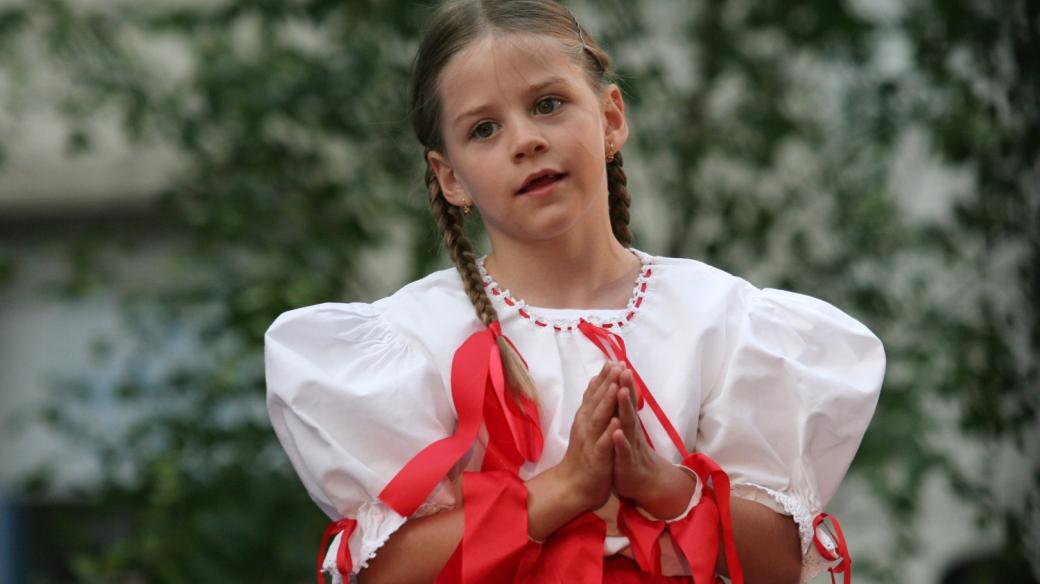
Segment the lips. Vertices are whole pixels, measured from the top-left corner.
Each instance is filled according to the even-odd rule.
[[[517,193],[519,195],[545,187],[558,181],[565,177],[567,173],[562,173],[552,170],[542,170],[528,176]]]

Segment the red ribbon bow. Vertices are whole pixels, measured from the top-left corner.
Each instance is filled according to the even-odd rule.
[[[815,546],[822,557],[828,561],[841,560],[838,564],[828,569],[831,575],[832,584],[836,582],[835,574],[844,573],[844,584],[851,584],[851,568],[852,560],[840,524],[836,518],[825,513],[820,513],[813,519],[814,541]],[[836,542],[836,548],[833,552],[824,545],[817,532],[819,528],[818,526],[829,519],[833,529]]]
[[[348,540],[356,526],[356,521],[344,518],[329,524],[324,532],[318,553],[317,562],[317,584],[324,584],[322,573],[322,566],[329,539],[337,533],[342,533],[341,540],[337,552],[336,567],[341,576],[347,581],[352,570],[352,561],[349,551]]]

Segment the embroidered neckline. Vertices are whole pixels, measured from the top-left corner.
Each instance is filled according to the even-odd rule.
[[[494,302],[501,302],[536,327],[550,329],[559,332],[576,330],[579,322],[583,319],[607,329],[619,329],[631,325],[645,299],[653,269],[652,255],[630,248],[630,252],[640,261],[641,267],[628,302],[625,308],[615,309],[564,309],[531,307],[523,300],[512,295],[509,290],[502,287],[490,276],[485,267],[486,256],[479,257],[476,262],[486,290]],[[552,317],[551,313],[566,313],[576,315],[565,317]]]

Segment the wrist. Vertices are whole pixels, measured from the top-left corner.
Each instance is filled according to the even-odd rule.
[[[588,495],[588,489],[583,487],[568,470],[563,464],[550,468],[525,482],[528,492],[528,534],[534,541],[543,541],[560,527],[591,508],[591,499]]]
[[[593,507],[591,494],[593,489],[565,464],[561,464],[549,468],[528,481],[529,489],[533,488],[553,499],[553,506],[558,508],[560,512],[575,516]]]
[[[566,464],[561,464],[546,471],[551,474],[554,486],[563,506],[570,511],[573,511],[575,516],[587,511],[594,509],[601,505],[603,501],[597,501],[594,496],[600,489],[582,479],[582,475]]]
[[[665,520],[670,520],[678,518],[686,513],[698,491],[698,481],[695,475],[679,467],[661,459],[656,470],[646,486],[634,500],[641,509],[655,518]]]

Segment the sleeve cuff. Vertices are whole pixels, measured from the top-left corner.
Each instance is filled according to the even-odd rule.
[[[364,569],[385,543],[407,520],[379,501],[371,501],[358,508],[358,525],[348,542],[350,553],[353,559],[353,575]],[[346,584],[340,576],[336,567],[336,554],[342,538],[342,533],[336,535],[329,546],[322,564],[322,571],[332,576],[332,584]],[[454,508],[452,505],[426,502],[412,516],[416,518]]]
[[[818,537],[822,545],[832,552],[836,550],[835,538],[824,525],[817,531],[813,526],[814,514],[808,503],[799,497],[755,484],[742,483],[732,485],[731,490],[732,495],[759,503],[781,514],[791,516],[798,526],[802,553],[802,569],[800,581],[804,584],[817,575],[836,565],[839,561],[830,561],[823,557],[813,544],[814,537]]]
[[[740,483],[731,485],[732,495],[761,504],[780,514],[791,516],[798,526],[803,560],[810,549],[813,539],[813,528],[812,524],[813,514],[807,502],[796,496],[764,487],[759,485],[747,483]]]

